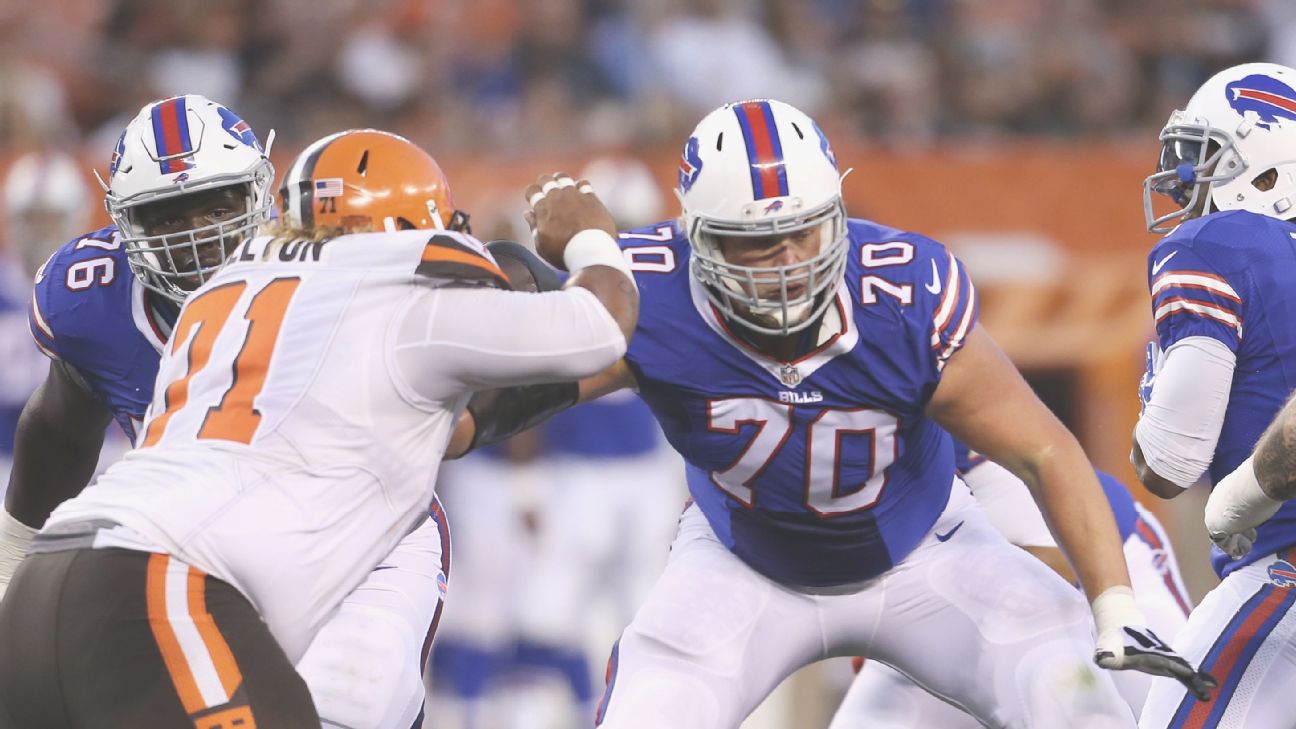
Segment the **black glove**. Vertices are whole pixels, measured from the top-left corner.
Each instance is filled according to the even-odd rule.
[[[1108,630],[1098,638],[1094,659],[1100,667],[1115,670],[1135,670],[1150,674],[1171,677],[1181,682],[1191,694],[1201,701],[1208,701],[1210,697],[1209,690],[1218,687],[1216,679],[1209,674],[1195,669],[1183,658],[1146,627],[1125,625],[1118,629]]]

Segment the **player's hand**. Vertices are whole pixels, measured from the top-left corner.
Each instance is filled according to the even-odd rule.
[[[1233,559],[1240,559],[1250,552],[1257,538],[1257,531],[1253,527],[1240,533],[1232,533],[1208,531],[1210,538],[1215,545]]]
[[[605,231],[615,239],[617,232],[615,223],[609,211],[594,193],[591,185],[585,180],[576,181],[564,172],[541,175],[524,193],[531,209],[525,216],[534,233],[537,253],[549,263],[559,269],[566,270],[563,260],[563,254],[570,239],[582,230],[597,229]]]
[[[1142,415],[1150,399],[1155,378],[1165,361],[1165,356],[1156,342],[1148,342],[1145,361],[1145,371],[1140,380],[1138,391],[1140,406],[1140,415]]]
[[[1112,670],[1135,670],[1150,674],[1174,678],[1184,685],[1189,693],[1202,702],[1210,699],[1209,690],[1217,687],[1217,681],[1209,674],[1195,669],[1147,627],[1126,625],[1106,630],[1098,637],[1094,658],[1100,667]]]

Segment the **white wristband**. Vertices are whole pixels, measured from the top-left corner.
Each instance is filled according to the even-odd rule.
[[[1252,455],[1216,484],[1208,500],[1205,510],[1205,526],[1210,533],[1223,534],[1237,534],[1258,526],[1276,513],[1283,502],[1272,499],[1264,492],[1255,476]]]
[[[569,272],[574,273],[584,268],[595,265],[609,266],[621,271],[633,280],[631,272],[625,257],[615,239],[605,231],[598,229],[586,229],[573,236],[564,250],[563,261]]]
[[[31,528],[15,519],[4,508],[0,506],[0,587],[7,585],[18,565],[25,556],[28,548],[37,530]]]
[[[1098,635],[1103,635],[1106,631],[1126,626],[1147,626],[1146,618],[1137,605],[1131,587],[1123,585],[1109,587],[1092,602],[1091,607]]]

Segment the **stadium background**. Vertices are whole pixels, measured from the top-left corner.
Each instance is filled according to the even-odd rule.
[[[466,0],[2,0],[0,9],[0,166],[33,149],[68,152],[104,171],[116,135],[142,103],[186,91],[205,94],[241,112],[263,139],[275,128],[274,158],[281,172],[296,151],[318,136],[349,127],[373,126],[405,134],[438,156],[479,236],[523,238],[521,188],[537,174],[559,168],[574,172],[599,157],[654,179],[663,217],[677,210],[671,193],[681,142],[697,119],[719,103],[758,95],[785,99],[817,117],[844,168],[855,168],[843,184],[850,213],[933,235],[964,258],[981,288],[984,323],[1083,442],[1095,463],[1134,483],[1127,456],[1144,345],[1152,336],[1145,282],[1145,253],[1155,239],[1144,230],[1140,185],[1155,163],[1159,125],[1214,70],[1248,60],[1296,64],[1296,16],[1287,0],[797,0]],[[800,679],[750,726],[816,726],[845,679],[836,668],[821,668]],[[1212,586],[1200,526],[1201,493],[1162,505],[1136,489],[1171,528],[1189,586],[1197,598]],[[107,222],[100,204],[90,202],[86,225]]]

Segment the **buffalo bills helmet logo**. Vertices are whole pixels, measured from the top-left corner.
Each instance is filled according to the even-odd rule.
[[[1296,587],[1296,568],[1290,563],[1284,560],[1277,560],[1268,567],[1268,575],[1270,582],[1280,587],[1289,588]]]
[[[822,152],[835,169],[837,167],[837,161],[834,153],[824,132],[819,128],[818,124],[814,124],[814,129],[820,141],[820,148]]]
[[[769,214],[780,211],[783,206],[783,200],[774,200],[774,201],[765,206],[763,210],[763,214]]]
[[[119,167],[125,151],[124,143],[126,134],[125,129],[120,136],[112,152],[110,160],[110,177],[116,174]]]
[[[695,137],[690,137],[686,144],[680,161],[678,182],[681,192],[688,192],[696,181],[702,165],[702,161],[699,155],[699,140]]]
[[[255,149],[259,152],[263,150],[250,125],[236,114],[225,107],[216,107],[221,118],[223,129],[240,142]]]
[[[1261,74],[1253,74],[1228,84],[1225,89],[1226,98],[1231,107],[1242,116],[1248,111],[1257,113],[1260,119],[1259,126],[1267,129],[1271,123],[1281,120],[1296,120],[1296,90],[1275,78]]]

